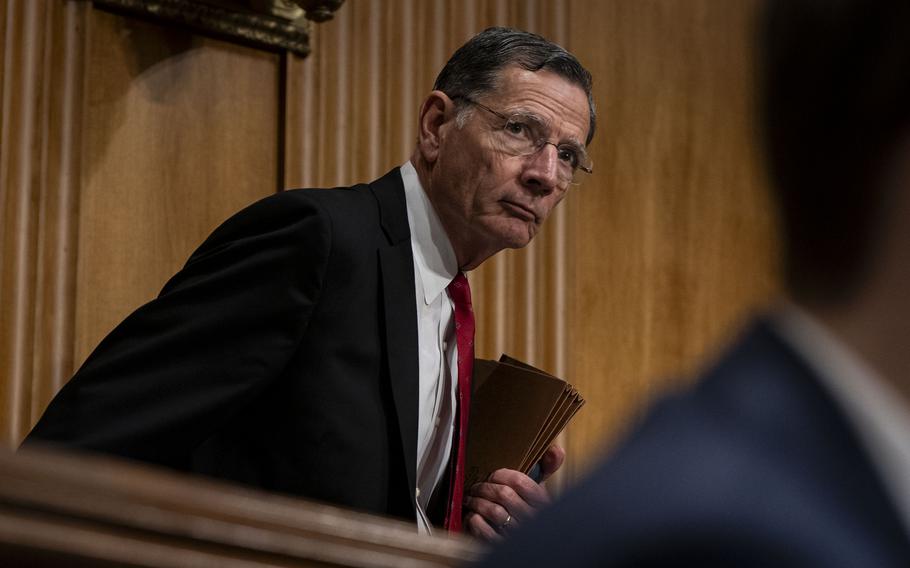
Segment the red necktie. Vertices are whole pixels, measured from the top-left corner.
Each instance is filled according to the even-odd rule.
[[[447,288],[449,294],[454,304],[454,311],[458,359],[457,363],[458,383],[456,418],[457,427],[453,436],[452,456],[450,458],[450,495],[444,527],[451,532],[462,532],[462,506],[464,487],[466,445],[474,353],[474,333],[475,325],[469,284],[463,272],[459,273]]]

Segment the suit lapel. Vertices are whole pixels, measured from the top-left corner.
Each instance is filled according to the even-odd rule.
[[[416,482],[416,463],[419,393],[418,341],[413,259],[404,190],[399,171],[395,169],[372,184],[371,189],[378,202],[383,230],[388,240],[389,246],[380,246],[379,253],[385,326],[385,343],[391,388],[400,431],[408,482],[410,500],[414,503]]]

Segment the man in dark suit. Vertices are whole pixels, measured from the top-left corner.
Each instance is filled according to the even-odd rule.
[[[763,20],[760,69],[765,141],[783,224],[787,300],[748,327],[693,388],[661,399],[621,446],[563,499],[513,535],[483,563],[487,566],[600,566],[910,567],[910,218],[910,3],[905,1],[817,0],[768,0]]]
[[[461,487],[473,341],[469,293],[464,274],[501,249],[525,247],[571,185],[592,169],[584,148],[595,130],[590,75],[570,53],[538,36],[512,29],[492,28],[476,36],[452,56],[420,110],[417,146],[409,162],[371,183],[332,190],[294,190],[269,197],[240,212],[215,230],[153,301],[134,312],[105,339],[53,401],[26,441],[104,452],[378,513],[414,519],[425,532],[439,524],[458,531],[463,517]],[[513,511],[532,509],[547,501],[546,489],[519,472],[502,470],[473,490],[464,518],[472,533],[491,537]],[[545,475],[559,467],[565,453],[553,447],[542,464]]]

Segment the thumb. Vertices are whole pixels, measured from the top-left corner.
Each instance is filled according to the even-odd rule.
[[[565,450],[561,447],[557,445],[551,445],[540,460],[541,470],[541,483],[547,479],[561,467],[565,460],[566,454]]]

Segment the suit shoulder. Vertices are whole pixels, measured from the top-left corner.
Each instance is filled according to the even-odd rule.
[[[238,212],[233,216],[252,216],[264,214],[283,214],[298,215],[303,212],[325,213],[341,206],[348,210],[375,206],[374,201],[369,194],[369,186],[364,184],[347,187],[323,188],[302,188],[288,189],[265,197],[255,202]]]
[[[314,188],[286,190],[263,198],[245,207],[227,219],[212,232],[200,248],[204,249],[249,236],[278,232],[293,233],[331,232],[333,224],[340,220],[369,218],[376,202],[369,195],[368,186],[360,185],[346,188],[318,189]]]
[[[755,336],[734,346],[696,384],[658,400],[620,446],[595,471],[584,485],[578,507],[589,506],[617,516],[630,508],[639,508],[641,527],[660,522],[669,527],[724,525],[724,520],[735,516],[743,523],[774,528],[778,516],[797,523],[807,512],[824,509],[833,491],[843,483],[829,474],[836,469],[844,479],[847,471],[860,470],[856,479],[867,480],[863,456],[845,425],[823,394],[804,384],[809,380],[787,355],[767,346],[756,348]],[[865,480],[854,483],[867,489]]]

